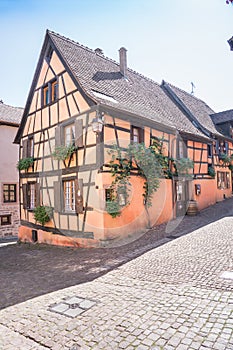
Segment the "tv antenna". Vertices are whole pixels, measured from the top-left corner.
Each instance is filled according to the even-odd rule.
[[[192,90],[191,89],[191,94],[194,95],[194,90],[196,87],[193,82],[191,82]]]

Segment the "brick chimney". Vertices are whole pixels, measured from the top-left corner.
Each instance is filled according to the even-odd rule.
[[[127,50],[123,47],[122,46],[119,50],[119,55],[120,67],[120,71],[122,75],[126,78],[127,76],[127,56],[126,54]]]

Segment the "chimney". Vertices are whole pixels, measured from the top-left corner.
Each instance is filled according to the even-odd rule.
[[[126,53],[128,51],[123,47],[122,46],[119,50],[119,55],[120,67],[120,71],[124,78],[125,77],[126,79],[127,75],[127,57]]]

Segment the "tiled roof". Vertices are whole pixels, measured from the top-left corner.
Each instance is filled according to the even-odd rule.
[[[55,46],[61,54],[66,63],[82,88],[93,101],[124,110],[160,123],[177,129],[184,132],[206,137],[183,113],[171,100],[163,90],[159,84],[130,69],[127,69],[127,79],[121,75],[118,63],[80,44],[51,31],[47,31]],[[208,113],[215,113],[204,102],[181,90],[172,86],[174,90],[187,105],[204,126],[214,133],[218,133]]]
[[[230,121],[233,121],[233,110],[231,110],[233,109],[229,110],[213,114],[211,116],[212,119],[215,124],[219,124]]]
[[[13,107],[0,102],[0,122],[6,123],[10,123],[18,125],[20,124],[23,112],[23,108],[17,107]]]
[[[219,134],[219,132],[217,131],[213,121],[209,115],[214,113],[214,112],[206,103],[193,95],[184,91],[181,89],[170,84],[169,85],[170,87],[173,91],[184,104],[201,125],[212,133],[215,134]]]

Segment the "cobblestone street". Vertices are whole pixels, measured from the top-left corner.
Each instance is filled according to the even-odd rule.
[[[153,350],[233,350],[233,222],[232,211],[233,199],[225,201],[225,210],[222,202],[193,218],[184,218],[183,222],[170,234],[170,238],[163,238],[162,245],[148,240],[148,246],[139,245],[142,240],[130,244],[137,246],[138,256],[133,259],[134,250],[125,252],[127,246],[115,248],[131,261],[118,266],[122,258],[113,254],[105,263],[117,268],[97,278],[40,296],[5,308],[0,311],[0,350],[54,349],[75,350],[102,349]],[[165,227],[160,226],[160,230],[164,231]],[[158,244],[153,250],[153,244]],[[198,226],[201,228],[191,231]],[[185,235],[185,228],[189,234]]]

